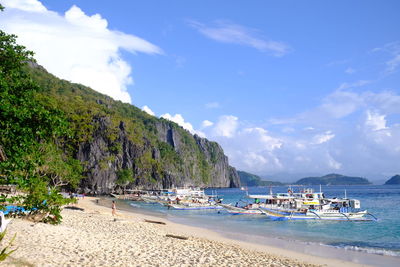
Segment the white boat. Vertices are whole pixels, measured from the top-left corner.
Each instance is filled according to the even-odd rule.
[[[235,215],[261,215],[265,213],[258,208],[252,208],[254,207],[248,208],[232,206],[231,204],[218,204],[222,207],[229,213]]]
[[[353,212],[343,212],[335,211],[331,210],[322,212],[318,211],[309,210],[303,214],[284,214],[271,210],[263,210],[264,214],[273,220],[285,221],[288,220],[320,220],[343,221],[367,221],[376,220],[375,216],[374,218],[369,218],[364,217],[369,213],[367,211]]]
[[[326,198],[323,192],[315,192],[311,189],[305,189],[295,194],[290,187],[287,193],[282,193],[263,195],[250,195],[247,197],[254,199],[258,202],[259,208],[263,213],[272,219],[277,220],[361,220],[373,220],[365,216],[369,215],[376,220],[376,218],[365,210],[361,211],[360,201],[355,199],[341,198]]]
[[[223,207],[218,204],[214,202],[206,203],[194,203],[186,202],[182,202],[178,204],[169,204],[168,207],[171,208],[178,210],[201,210],[218,209],[222,209]]]

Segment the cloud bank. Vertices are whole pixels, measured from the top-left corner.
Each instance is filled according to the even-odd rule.
[[[2,4],[6,7],[5,13],[0,16],[0,23],[4,31],[18,35],[18,42],[26,46],[29,50],[33,50],[38,63],[42,65],[50,72],[61,78],[83,84],[123,102],[131,103],[131,98],[126,87],[134,82],[131,76],[131,67],[121,56],[120,51],[124,50],[133,53],[162,54],[161,49],[155,45],[136,36],[109,29],[107,20],[102,18],[100,14],[90,15],[85,14],[80,8],[74,5],[62,15],[47,9],[39,0],[3,0]]]
[[[358,93],[348,90],[340,90],[335,91],[324,98],[319,106],[290,118],[280,118],[272,120],[265,126],[250,125],[236,116],[228,115],[220,116],[216,122],[207,121],[208,127],[203,129],[208,138],[219,142],[228,156],[231,164],[239,169],[263,175],[269,175],[283,172],[288,173],[314,173],[325,174],[331,172],[337,172],[352,175],[362,175],[373,179],[390,176],[400,172],[399,160],[400,156],[400,94],[389,91],[374,92],[366,91]]]

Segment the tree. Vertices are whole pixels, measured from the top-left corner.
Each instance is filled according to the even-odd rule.
[[[135,180],[133,176],[133,173],[131,169],[122,169],[117,172],[117,177],[116,184],[124,187],[124,192],[126,188],[126,186],[130,183],[135,181]]]
[[[57,187],[66,182],[77,184],[80,170],[76,161],[72,160],[68,152],[56,148],[55,143],[62,144],[67,141],[70,134],[67,120],[63,112],[49,104],[45,97],[38,97],[39,87],[30,77],[27,71],[28,64],[34,62],[33,52],[29,51],[23,46],[17,44],[15,35],[8,34],[0,30],[0,144],[3,149],[3,161],[0,161],[0,183],[17,184],[21,190],[26,191],[26,195],[19,199],[19,203],[32,212],[44,214],[43,220],[55,223],[60,222],[61,218],[60,214],[61,206],[67,202],[59,193]],[[16,201],[16,198],[10,198],[6,201]],[[0,10],[4,10],[1,4]]]
[[[42,152],[42,156],[41,156],[43,164],[38,167],[38,172],[41,177],[46,177],[51,186],[59,187],[67,185],[71,185],[72,187],[76,187],[80,181],[82,177],[81,172],[82,174],[83,169],[80,161],[67,156],[53,143],[50,142],[43,145],[40,149]]]

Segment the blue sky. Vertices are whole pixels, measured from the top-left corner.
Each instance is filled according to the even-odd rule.
[[[400,172],[400,29],[400,1],[154,1],[12,0],[0,0],[8,8],[0,17],[0,23],[6,31],[18,34],[22,43],[36,52],[39,63],[59,77],[88,85],[115,98],[142,107],[152,114],[173,120],[192,132],[220,142],[234,167],[266,176],[282,173],[287,175],[337,173],[366,176],[371,179],[381,179]]]

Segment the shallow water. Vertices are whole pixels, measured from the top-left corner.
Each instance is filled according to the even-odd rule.
[[[348,198],[354,198],[361,201],[361,208],[367,210],[378,218],[378,221],[363,222],[335,221],[273,221],[262,215],[232,215],[224,211],[209,210],[205,211],[184,211],[170,210],[158,204],[148,204],[140,202],[129,202],[132,209],[139,209],[154,214],[164,216],[173,221],[186,224],[198,226],[220,232],[230,237],[258,243],[267,243],[284,241],[294,241],[294,246],[301,244],[308,244],[308,250],[314,251],[329,247],[349,251],[360,251],[372,255],[376,254],[391,256],[389,262],[400,264],[400,186],[370,185],[372,186],[323,186],[322,190],[327,197],[343,197],[346,188]],[[217,189],[218,195],[224,199],[223,203],[231,203],[252,201],[246,198],[246,193],[238,189]],[[249,194],[265,194],[269,192],[269,187],[253,187],[248,189]],[[287,187],[272,187],[273,192],[286,192]],[[354,255],[348,253],[346,260],[354,260]],[[209,189],[205,192],[211,194],[213,190]],[[319,192],[319,185],[313,189]],[[365,263],[372,263],[367,258]],[[286,246],[292,246],[286,242]]]

